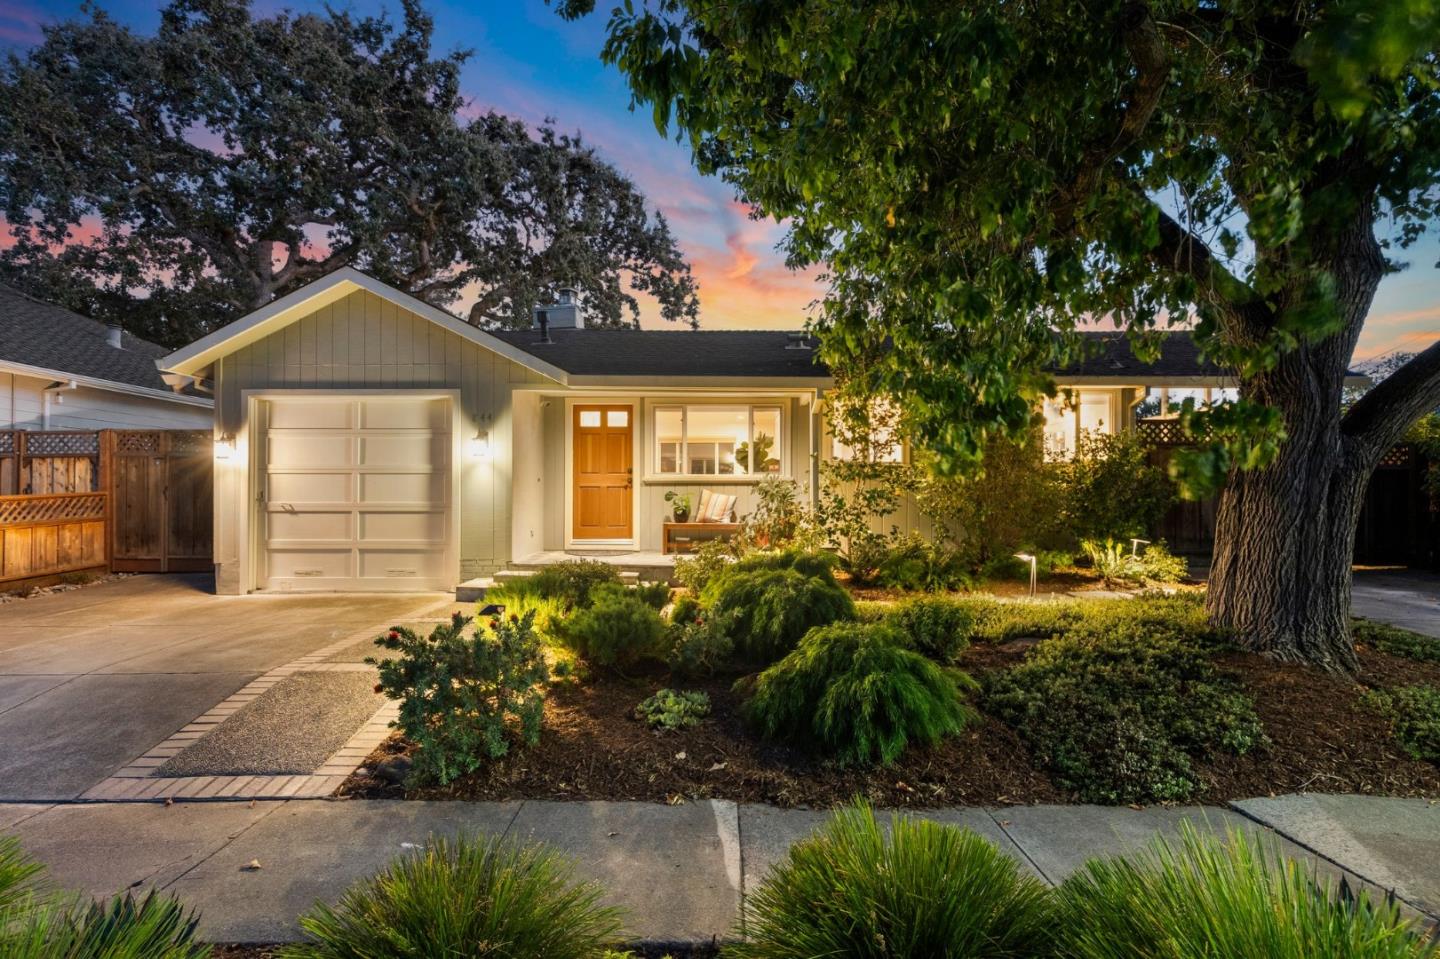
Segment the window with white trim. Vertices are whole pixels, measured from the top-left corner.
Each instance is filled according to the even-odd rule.
[[[657,407],[652,414],[655,474],[680,476],[743,475],[774,475],[783,473],[784,461],[781,408],[777,406],[749,406],[688,405]]]
[[[901,434],[899,410],[890,400],[881,398],[869,402],[863,427],[845,420],[837,410],[830,423],[831,433],[831,459],[838,461],[861,461],[875,463],[903,463],[905,459],[905,444]],[[853,435],[858,429],[860,435]]]
[[[1080,435],[1088,432],[1113,433],[1117,431],[1118,407],[1118,393],[1113,390],[1071,390],[1045,400],[1043,408],[1044,424],[1044,453],[1048,460],[1066,460],[1074,456]]]

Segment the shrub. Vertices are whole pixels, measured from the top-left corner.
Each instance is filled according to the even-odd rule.
[[[617,567],[599,561],[585,560],[572,560],[547,566],[529,576],[509,581],[494,589],[487,591],[486,601],[509,605],[522,597],[542,597],[561,601],[566,610],[585,607],[591,603],[594,590],[603,585],[622,583]]]
[[[676,580],[696,594],[702,592],[713,578],[730,567],[739,558],[738,545],[723,538],[712,538],[701,543],[692,554],[675,558],[674,573]]]
[[[653,582],[639,584],[632,588],[637,598],[658,611],[664,609],[670,602],[671,589],[667,582]]]
[[[968,606],[954,600],[938,598],[914,598],[898,604],[885,613],[884,621],[898,629],[908,637],[910,647],[930,658],[942,663],[953,663],[969,644],[969,635],[975,623]]]
[[[528,592],[522,591],[508,592],[508,586],[495,590],[488,590],[485,600],[477,605],[477,609],[492,603],[503,607],[505,617],[514,616],[522,619],[533,614],[533,628],[542,641],[553,643],[558,641],[558,629],[567,612],[564,601],[558,598],[544,596],[535,591]]]
[[[799,959],[803,957],[926,959],[933,957],[977,957],[1007,959],[1046,955],[1050,923],[1047,890],[1039,880],[1021,872],[1015,861],[972,831],[903,816],[893,817],[887,832],[867,807],[842,809],[814,836],[797,843],[745,901],[744,936],[725,952],[741,959]]]
[[[1251,700],[1221,677],[1203,645],[1121,621],[1109,628],[1090,627],[1039,643],[1021,666],[990,676],[985,703],[987,710],[1016,728],[1060,784],[1088,802],[1125,803],[1186,800],[1200,788],[1191,762],[1223,749],[1241,755],[1265,740]]]
[[[844,764],[877,761],[887,765],[895,761],[910,743],[932,744],[963,729],[975,715],[962,700],[956,684],[972,685],[964,674],[945,670],[904,646],[906,638],[890,626],[838,623],[810,631],[792,652],[760,674],[744,707],[745,715],[765,736],[815,748]]]
[[[823,552],[809,552],[798,550],[752,552],[738,559],[725,571],[725,575],[774,570],[793,570],[807,576],[834,582],[834,570],[839,560],[832,554]]]
[[[1390,720],[1394,737],[1406,753],[1415,759],[1440,764],[1440,688],[1428,685],[1410,685],[1387,691],[1376,691],[1365,694],[1366,703]]]
[[[600,959],[619,933],[618,911],[600,905],[601,890],[596,883],[575,884],[570,863],[539,846],[517,846],[498,837],[461,837],[453,841],[433,837],[420,853],[399,857],[381,872],[352,886],[335,907],[319,902],[300,921],[310,941],[287,950],[283,955],[297,959],[346,959],[353,957],[455,957],[459,959],[500,956],[510,959]]]
[[[1440,639],[1400,628],[1388,624],[1357,618],[1352,621],[1352,632],[1355,643],[1369,646],[1387,654],[1419,661],[1440,662]]]
[[[1037,637],[1044,638],[1064,633],[1083,617],[1084,603],[1075,601],[1025,601],[1011,602],[980,598],[969,598],[959,601],[971,614],[973,621],[971,639],[976,642],[1003,643],[1016,639]]]
[[[1081,432],[1073,457],[1049,465],[1057,475],[1059,515],[1067,534],[1074,541],[1124,541],[1134,537],[1145,537],[1157,524],[1176,497],[1174,486],[1161,469],[1150,462],[1150,453],[1144,438],[1135,430],[1123,430],[1114,434],[1091,431]]]
[[[534,612],[490,621],[488,630],[468,630],[471,619],[456,613],[449,624],[438,625],[427,639],[404,627],[396,627],[376,643],[400,655],[377,662],[373,657],[366,661],[379,667],[379,691],[401,703],[396,724],[418,749],[411,775],[420,781],[432,780],[442,784],[473,771],[487,759],[506,755],[515,736],[529,746],[539,741],[548,671],[534,625]]]
[[[1225,840],[1199,834],[1183,822],[1177,844],[1158,839],[1147,854],[1089,862],[1057,890],[1056,930],[1060,955],[1073,959],[1116,959],[1143,956],[1195,959],[1218,957],[1263,956],[1267,959],[1314,959],[1336,957],[1351,959],[1417,959],[1431,953],[1395,904],[1372,902],[1364,889],[1351,899],[1315,876],[1311,867],[1287,860],[1272,844],[1257,845],[1242,832],[1230,830]]]
[[[697,725],[711,712],[709,695],[701,691],[677,691],[666,688],[660,690],[640,703],[636,709],[637,716],[645,721],[649,726],[667,730],[678,730]]]
[[[1179,582],[1188,575],[1188,565],[1185,558],[1172,555],[1163,543],[1150,544],[1142,553],[1133,556],[1131,546],[1108,539],[1103,543],[1087,540],[1080,544],[1095,570],[1106,583],[1135,583],[1149,586]]]
[[[728,622],[737,653],[747,663],[770,664],[788,653],[811,628],[854,617],[854,606],[849,594],[834,581],[827,570],[823,576],[806,575],[797,568],[737,569],[713,580],[702,597],[702,603],[716,616]]]
[[[1209,624],[1200,594],[1144,594],[1132,599],[1118,600],[1003,601],[981,598],[966,598],[958,601],[971,613],[975,623],[971,635],[973,642],[1001,643],[1020,638],[1043,638],[1074,633],[1089,637],[1106,635],[1118,629],[1144,630],[1152,633],[1208,645],[1220,638]]]
[[[706,614],[696,605],[693,617],[683,622],[672,622],[670,629],[670,648],[667,658],[668,665],[675,674],[682,676],[710,676],[728,667],[731,662],[734,646],[731,636],[731,617]]]
[[[1030,561],[1020,559],[1014,552],[993,557],[981,566],[980,574],[983,579],[1029,582],[1031,568]],[[1037,557],[1035,566],[1037,579],[1044,580],[1054,575],[1057,570],[1074,565],[1075,555],[1065,550],[1035,549],[1026,548],[1026,552]]]
[[[971,585],[965,564],[957,551],[940,543],[933,542],[912,533],[889,546],[874,575],[875,584],[891,589],[934,592],[959,589]]]
[[[626,667],[643,659],[663,657],[664,623],[655,608],[634,591],[619,585],[605,585],[593,591],[590,605],[576,610],[559,628],[560,639],[579,656],[592,664],[605,667]]]

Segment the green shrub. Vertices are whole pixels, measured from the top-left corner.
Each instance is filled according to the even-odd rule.
[[[1132,563],[1138,580],[1146,586],[1172,584],[1185,580],[1189,574],[1188,562],[1184,557],[1171,554],[1164,542],[1156,542],[1147,546]]]
[[[1058,889],[1055,928],[1059,955],[1072,959],[1264,957],[1275,959],[1413,959],[1432,954],[1394,903],[1373,902],[1365,890],[1350,900],[1314,874],[1310,866],[1286,859],[1272,844],[1257,845],[1241,831],[1229,831],[1225,840],[1200,835],[1185,822],[1176,843],[1157,840],[1146,855],[1090,861]]]
[[[194,942],[198,920],[174,898],[151,891],[138,900],[130,893],[94,902],[55,891],[44,879],[42,867],[23,852],[16,838],[0,836],[0,954],[9,959],[203,959],[211,955],[211,947]]]
[[[947,664],[953,663],[969,644],[969,636],[974,624],[973,616],[966,605],[951,599],[937,598],[913,598],[895,605],[884,615],[884,622],[894,626],[909,638],[911,648],[936,661]]]
[[[701,616],[703,608],[695,597],[689,594],[683,594],[671,604],[669,619],[671,626],[677,626],[684,625],[694,621]]]
[[[664,653],[665,624],[656,609],[634,590],[619,585],[609,584],[597,588],[592,592],[590,605],[576,610],[559,627],[559,638],[579,656],[592,664],[604,667],[626,667],[644,659],[660,659]]]
[[[734,646],[731,636],[732,626],[730,620],[734,617],[709,615],[697,606],[692,617],[678,624],[673,621],[669,631],[671,647],[666,658],[671,671],[680,676],[710,676],[731,666]]]
[[[737,654],[747,663],[768,664],[789,653],[810,628],[854,617],[854,605],[848,593],[836,583],[827,570],[823,576],[806,575],[797,568],[735,569],[711,581],[701,600],[713,615],[729,623]]]
[[[499,590],[487,590],[486,598],[477,605],[477,610],[493,603],[503,607],[505,617],[515,616],[522,619],[533,614],[533,628],[542,641],[549,643],[557,642],[559,624],[564,620],[567,610],[564,601],[558,598],[542,596],[537,592],[516,591],[503,593]]]
[[[1146,537],[1164,515],[1176,496],[1174,485],[1160,468],[1150,462],[1150,450],[1144,438],[1133,429],[1114,433],[1085,431],[1080,434],[1073,457],[1047,465],[1057,477],[1059,516],[1063,528],[1072,541],[1127,541],[1133,537]]]
[[[754,551],[738,559],[724,571],[725,575],[774,570],[793,570],[809,577],[820,578],[830,582],[834,582],[834,571],[839,561],[833,554],[822,552],[808,552],[799,550]]]
[[[527,577],[510,580],[487,592],[485,601],[510,605],[523,597],[541,597],[560,600],[567,610],[588,606],[592,600],[592,594],[598,587],[611,584],[619,585],[622,581],[617,568],[604,562],[588,560],[571,560],[549,565]]]
[[[461,837],[455,841],[433,837],[419,853],[398,858],[379,874],[354,884],[334,907],[319,902],[300,921],[310,941],[290,948],[283,954],[294,959],[353,959],[357,957],[453,957],[457,959],[601,959],[620,932],[618,911],[600,905],[601,889],[594,883],[575,884],[571,864],[540,846],[519,846],[497,837]]]
[[[1121,628],[1140,629],[1166,636],[1206,644],[1219,638],[1209,623],[1200,594],[1144,594],[1132,599],[1008,601],[968,597],[959,601],[971,614],[975,623],[971,636],[973,642],[999,643],[1021,638],[1044,638],[1075,633],[1086,636],[1107,634]]]
[[[1383,623],[1357,618],[1352,621],[1352,632],[1355,643],[1368,646],[1387,654],[1419,661],[1440,662],[1440,639]]]
[[[858,600],[854,603],[856,621],[866,623],[877,623],[883,621],[888,614],[898,605],[895,601]]]
[[[1428,685],[1410,685],[1387,691],[1374,691],[1366,694],[1365,699],[1368,704],[1390,720],[1394,737],[1406,753],[1415,759],[1440,764],[1440,688]]]
[[[975,716],[961,698],[957,684],[971,685],[969,678],[956,671],[946,671],[924,657],[904,647],[907,638],[890,626],[843,622],[811,630],[793,651],[758,676],[743,710],[747,718],[765,736],[816,749],[844,764],[876,761],[887,765],[895,761],[910,743],[932,744],[963,729]]]
[[[1096,572],[1108,584],[1121,584],[1160,585],[1179,582],[1188,576],[1188,564],[1186,560],[1170,553],[1164,543],[1154,543],[1137,555],[1133,553],[1132,545],[1111,540],[1101,541],[1084,540],[1081,545]]]
[[[786,856],[745,899],[744,935],[725,952],[741,959],[802,959],[807,956],[853,959],[1018,959],[1046,955],[1050,927],[1047,889],[990,842],[968,830],[903,816],[893,817],[887,832],[867,807],[841,809],[817,834],[794,845]]]
[[[1031,746],[1038,760],[1051,769],[1059,786],[1074,791],[1082,801],[1114,804],[1182,800],[1192,797],[1200,785],[1191,763],[1222,749],[1239,755],[1265,741],[1251,699],[1220,676],[1203,645],[1121,621],[1105,629],[1097,624],[1039,643],[1021,666],[990,676],[985,701],[986,710],[1013,726]]]
[[[479,767],[485,760],[506,755],[516,734],[528,746],[539,741],[548,671],[531,612],[522,617],[512,615],[491,620],[487,629],[467,630],[472,619],[456,613],[449,624],[438,625],[426,639],[406,627],[395,627],[376,644],[400,655],[379,661],[372,657],[366,661],[378,666],[380,692],[401,702],[397,725],[408,739],[419,746],[412,772],[417,781],[433,781],[444,784]]]
[[[873,577],[878,586],[899,590],[935,592],[959,589],[970,585],[970,577],[961,555],[954,549],[913,534],[890,544]]]
[[[657,611],[662,610],[670,603],[671,589],[667,582],[641,583],[632,588],[637,597]]]
[[[636,709],[636,715],[652,727],[669,730],[678,730],[697,725],[711,712],[709,695],[701,691],[677,691],[666,688],[660,690],[640,703]]]
[[[981,566],[980,575],[982,579],[989,580],[1018,581],[1028,583],[1032,564],[1027,560],[1022,560],[1012,552],[990,558]],[[1053,576],[1058,569],[1074,566],[1075,554],[1063,550],[1023,548],[1023,552],[1036,556],[1036,578],[1042,581]]]
[[[1064,633],[1083,618],[1085,604],[1075,601],[1005,601],[982,598],[968,598],[958,601],[970,612],[973,622],[971,637],[973,642],[1002,643],[1021,638],[1045,638]]]
[[[676,580],[696,594],[702,592],[714,577],[732,566],[739,556],[739,547],[733,542],[720,537],[703,541],[689,556],[678,556],[675,561],[674,572]]]

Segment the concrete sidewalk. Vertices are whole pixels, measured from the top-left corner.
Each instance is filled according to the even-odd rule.
[[[0,833],[15,833],[60,884],[99,895],[149,886],[170,890],[202,913],[202,935],[216,942],[276,942],[298,938],[297,916],[318,899],[333,901],[352,883],[437,834],[479,831],[550,843],[576,859],[580,876],[602,881],[610,901],[628,910],[627,931],[636,939],[665,943],[704,942],[733,935],[742,899],[790,847],[827,819],[824,812],[709,801],[673,807],[643,803],[293,801],[248,803],[0,805]],[[935,810],[918,815],[971,829],[992,840],[1045,882],[1059,882],[1090,858],[1134,850],[1157,834],[1172,835],[1183,820],[1216,832],[1231,827],[1273,838],[1290,857],[1313,863],[1322,874],[1389,891],[1420,913],[1440,915],[1440,804],[1425,801],[1347,797],[1296,796],[1238,802],[1233,810],[1211,807],[1137,809],[1087,806],[1029,806]]]

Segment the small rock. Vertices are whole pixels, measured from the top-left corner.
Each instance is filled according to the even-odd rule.
[[[253,859],[243,867],[244,871],[258,871],[262,869],[262,865],[258,859]]]
[[[388,758],[377,764],[373,772],[373,777],[383,781],[396,784],[403,783],[410,772],[413,764],[409,757],[398,756]]]

